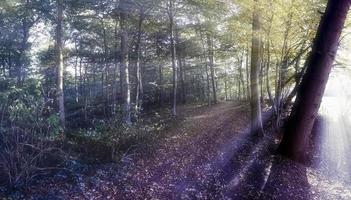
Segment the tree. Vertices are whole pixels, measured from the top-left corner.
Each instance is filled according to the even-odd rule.
[[[176,54],[175,35],[175,31],[174,31],[176,24],[175,26],[174,19],[174,4],[173,0],[169,0],[168,5],[168,12],[169,22],[170,42],[170,46],[171,58],[173,75],[173,79],[172,83],[173,87],[173,92],[172,111],[172,115],[175,116],[177,115],[176,109],[177,103],[177,69]]]
[[[62,0],[58,0],[56,1],[57,9],[57,14],[56,35],[56,56],[57,76],[57,96],[59,108],[59,116],[62,128],[65,129],[65,113],[64,98],[63,77],[64,68],[63,53],[63,27],[62,29],[63,23],[63,4]]]
[[[182,50],[182,46],[184,46],[180,41],[180,30],[176,28],[175,33],[176,48],[177,58],[177,62],[179,70],[180,87],[180,100],[182,104],[184,104],[186,103],[185,84],[185,79],[184,75],[185,75],[184,71],[185,63],[184,61],[185,59],[183,55],[185,50],[184,47]]]
[[[137,39],[135,47],[136,57],[136,89],[135,94],[136,92],[135,105],[135,110],[137,113],[140,112],[141,107],[142,103],[143,93],[143,86],[141,70],[140,66],[141,54],[141,46],[142,28],[143,22],[145,17],[144,8],[141,4],[139,7],[139,15],[138,26]]]
[[[318,29],[310,56],[307,62],[307,70],[304,76],[298,91],[291,115],[285,125],[283,139],[280,145],[280,152],[284,155],[296,161],[303,161],[305,150],[309,140],[313,125],[317,116],[320,105],[332,66],[338,47],[340,37],[351,2],[350,0],[329,0],[327,6],[327,7]]]
[[[213,101],[215,105],[217,102],[217,95],[215,79],[214,62],[214,57],[213,44],[213,40],[209,32],[207,35],[208,53],[209,64],[210,68],[210,72],[212,87]]]
[[[123,100],[123,120],[125,124],[130,125],[131,123],[131,105],[130,90],[129,73],[128,52],[128,37],[127,22],[126,22],[128,14],[128,4],[127,0],[122,0],[119,5],[120,17],[120,25],[121,31],[120,35],[121,41],[121,62],[120,66],[121,76],[121,84]]]
[[[251,70],[250,72],[251,90],[250,106],[251,110],[251,130],[252,134],[257,135],[263,135],[263,131],[261,111],[261,105],[259,93],[259,82],[260,60],[260,37],[259,39],[260,23],[259,14],[257,8],[258,0],[255,0],[255,7],[253,15],[252,28],[252,36],[251,59]]]

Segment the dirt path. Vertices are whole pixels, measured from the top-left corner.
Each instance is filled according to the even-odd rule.
[[[134,165],[134,170],[126,175],[120,189],[124,199],[178,199],[205,198],[209,195],[214,196],[214,190],[218,190],[218,188],[205,188],[209,186],[215,186],[213,182],[219,174],[217,170],[218,159],[223,156],[224,144],[246,132],[247,123],[247,107],[243,105],[235,105],[232,103],[223,103],[209,108],[198,108],[193,111],[189,110],[184,110],[185,114],[185,121],[179,126],[171,131],[170,136],[161,141],[153,157],[137,161]]]
[[[108,164],[95,166],[87,165],[77,165],[80,167],[73,173],[60,173],[49,179],[43,180],[33,185],[25,193],[25,198],[38,199],[137,199],[221,199],[225,197],[226,185],[229,180],[224,177],[230,177],[241,170],[244,165],[243,161],[250,155],[251,148],[238,148],[238,143],[243,144],[242,140],[247,133],[248,115],[248,106],[237,103],[227,102],[210,107],[201,107],[187,106],[180,109],[182,121],[167,131],[166,136],[153,145],[155,151],[134,155],[128,155],[120,164]],[[233,163],[236,168],[232,169]]]
[[[206,107],[186,107],[182,109],[184,121],[167,132],[167,136],[155,144],[155,152],[147,157],[141,157],[141,159],[130,160],[121,166],[115,167],[108,165],[102,166],[96,170],[93,175],[87,175],[78,177],[76,193],[72,193],[72,188],[69,193],[71,199],[121,199],[125,200],[148,199],[165,199],[169,200],[178,199],[246,199],[250,200],[259,199],[338,199],[350,199],[350,188],[344,184],[333,189],[333,185],[340,185],[340,183],[327,179],[315,169],[308,167],[283,159],[275,154],[276,142],[269,132],[264,138],[254,139],[248,133],[248,106],[229,102],[219,104],[210,108]]]
[[[264,138],[254,139],[248,133],[248,105],[227,102],[216,105],[210,108],[189,106],[179,109],[183,120],[165,132],[165,136],[152,145],[154,150],[150,152],[137,152],[128,155],[118,164],[92,165],[85,165],[78,163],[72,163],[72,173],[62,172],[32,184],[27,190],[11,194],[11,199],[120,199],[127,200],[150,199],[163,199],[167,200],[182,199],[280,199],[351,199],[351,187],[347,184],[338,182],[326,177],[315,169],[298,164],[282,158],[275,153],[277,141],[268,132]]]

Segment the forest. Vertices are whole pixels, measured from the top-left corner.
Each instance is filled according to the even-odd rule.
[[[0,199],[351,199],[351,134],[351,101],[351,88],[351,19],[348,15],[351,0],[77,0],[0,0]]]

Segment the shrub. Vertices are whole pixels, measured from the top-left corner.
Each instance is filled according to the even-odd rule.
[[[42,91],[40,82],[29,79],[20,87],[10,82],[3,83],[0,79],[0,84],[4,89],[0,94],[0,174],[2,178],[8,185],[12,187],[28,183],[31,180],[38,175],[48,172],[47,170],[55,168],[64,161],[64,153],[58,147],[58,142],[60,130],[58,116],[50,112],[52,99],[44,96]]]
[[[47,173],[61,165],[65,160],[65,155],[61,149],[56,147],[51,141],[44,138],[33,132],[22,132],[19,130],[13,130],[13,132],[4,134],[2,137],[0,153],[0,168],[1,174],[5,175],[4,181],[11,187],[15,187],[27,184],[35,177],[44,173]]]

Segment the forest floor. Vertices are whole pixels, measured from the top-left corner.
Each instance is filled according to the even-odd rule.
[[[294,163],[274,154],[278,141],[275,135],[267,133],[265,137],[258,139],[251,138],[248,133],[248,105],[230,102],[225,102],[211,107],[185,106],[180,108],[180,122],[168,129],[166,135],[152,145],[153,149],[149,151],[138,149],[125,155],[120,163],[95,165],[72,162],[72,172],[63,171],[36,181],[25,190],[12,192],[10,196],[13,199],[155,199],[310,199],[351,199],[351,186],[346,184],[331,180],[313,168]]]

